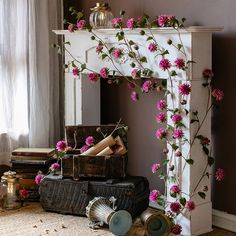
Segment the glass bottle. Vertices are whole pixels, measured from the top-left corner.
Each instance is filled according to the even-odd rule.
[[[112,23],[113,15],[111,11],[111,9],[108,4],[109,3],[96,3],[96,6],[92,8],[91,9],[92,12],[91,13],[89,19],[90,24],[92,27],[97,29],[102,28],[110,28],[112,27]]]
[[[11,210],[19,208],[21,205],[19,201],[18,200],[17,194],[18,186],[16,175],[16,172],[12,171],[7,171],[9,172],[5,172],[1,178],[1,183],[6,186],[6,195],[4,199],[3,206],[4,209]]]

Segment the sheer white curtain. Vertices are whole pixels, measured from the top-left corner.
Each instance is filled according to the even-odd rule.
[[[53,146],[60,135],[61,120],[60,101],[60,74],[59,57],[50,46],[50,43],[56,42],[56,38],[50,30],[62,28],[62,0],[0,0],[0,164],[9,162],[9,154],[13,148],[20,147],[44,147]]]

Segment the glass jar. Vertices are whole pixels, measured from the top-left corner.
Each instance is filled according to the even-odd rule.
[[[9,210],[20,208],[21,204],[18,199],[17,195],[18,185],[16,176],[16,172],[12,171],[7,171],[9,172],[5,172],[1,178],[1,183],[5,186],[6,190],[6,194],[4,198],[3,204],[3,208]]]
[[[96,3],[96,6],[92,8],[91,9],[92,13],[90,15],[89,20],[91,27],[98,29],[101,28],[111,28],[112,26],[112,21],[114,16],[113,15],[111,11],[111,9],[108,4],[109,3]]]

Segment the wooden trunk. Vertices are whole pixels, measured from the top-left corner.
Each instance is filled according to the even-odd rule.
[[[98,196],[105,197],[108,199],[113,195],[117,200],[116,205],[118,210],[127,210],[134,218],[147,209],[149,202],[149,182],[145,177],[133,176],[129,176],[125,179],[121,180],[97,181],[86,181],[88,180],[77,181],[69,179],[62,179],[58,176],[49,175],[41,182],[39,190],[40,196],[40,202],[43,208],[47,211],[51,211],[64,214],[85,215],[86,211],[86,207],[93,198]]]
[[[100,126],[66,126],[65,129],[66,136],[66,140],[69,146],[70,146],[74,149],[68,153],[62,161],[62,174],[64,178],[73,178],[77,180],[80,178],[107,178],[105,179],[114,178],[124,178],[126,175],[127,164],[128,158],[126,154],[122,155],[82,155],[78,154],[80,149],[85,143],[85,138],[92,135],[97,143],[104,139],[104,134],[107,138],[111,134],[116,126],[114,125],[102,125]],[[124,129],[120,129],[113,133],[113,137],[120,136],[126,148],[127,148],[127,135]]]

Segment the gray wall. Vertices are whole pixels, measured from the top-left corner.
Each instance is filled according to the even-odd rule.
[[[235,151],[233,147],[236,145],[235,107],[236,97],[235,89],[236,85],[235,71],[236,65],[236,12],[236,0],[207,0],[203,1],[185,0],[172,1],[160,0],[113,0],[108,1],[117,16],[120,10],[125,10],[128,17],[137,17],[145,13],[153,17],[162,14],[173,14],[180,18],[187,17],[187,25],[197,25],[220,26],[224,26],[224,31],[213,35],[213,69],[215,73],[214,84],[225,90],[225,98],[220,108],[213,111],[213,124],[212,128],[214,143],[214,151],[216,159],[216,166],[224,168],[226,172],[226,178],[224,182],[219,184],[213,184],[213,207],[229,213],[236,214],[235,196],[236,192],[234,180],[236,177],[236,173],[235,169],[236,163]],[[123,86],[118,89],[113,89],[114,92],[107,91],[106,86],[103,86],[103,101],[107,108],[102,117],[104,121],[111,121],[120,117],[130,126],[129,139],[129,169],[130,173],[144,175],[148,177],[152,187],[162,188],[159,181],[150,172],[150,166],[152,162],[161,158],[162,145],[154,139],[154,132],[157,127],[154,117],[155,113],[155,105],[158,95],[153,93],[149,96],[143,96],[141,100],[138,104],[133,104],[129,101],[127,89]],[[89,14],[89,8],[94,5],[96,1],[77,1],[68,0],[64,3],[72,5],[79,5],[80,9],[84,9],[86,14]],[[115,104],[111,105],[113,100]]]

